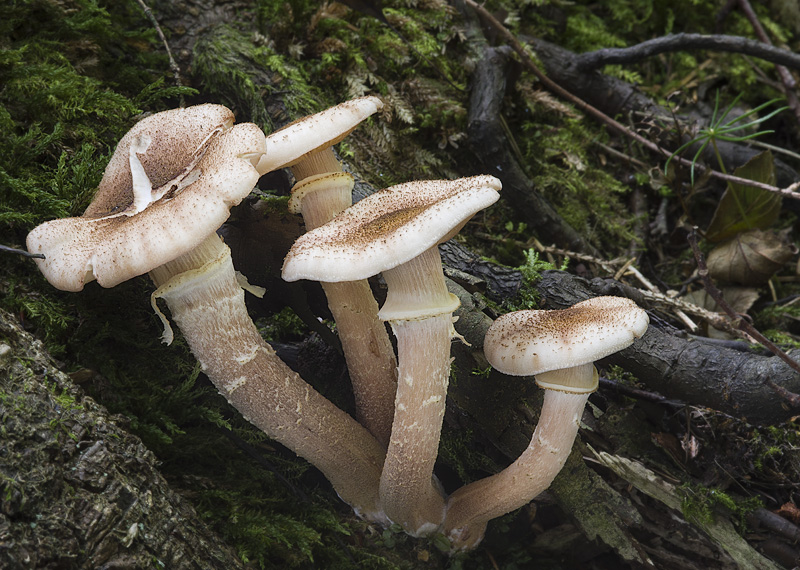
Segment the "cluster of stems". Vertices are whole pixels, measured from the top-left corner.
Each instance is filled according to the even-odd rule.
[[[382,105],[377,98],[366,97],[337,106],[265,137],[254,124],[233,125],[232,114],[225,107],[209,105],[158,114],[140,123],[120,142],[97,196],[83,217],[47,222],[29,234],[28,249],[48,258],[37,262],[49,280],[61,289],[79,291],[90,278],[107,287],[147,271],[157,288],[151,300],[165,327],[165,340],[172,340],[171,328],[156,304],[162,298],[206,374],[222,394],[248,421],[320,469],[343,500],[365,519],[386,526],[395,522],[414,537],[443,532],[457,550],[476,546],[488,521],[523,505],[547,487],[563,465],[578,428],[581,410],[597,379],[591,363],[577,368],[567,381],[588,385],[582,394],[565,393],[548,385],[541,419],[529,448],[508,470],[445,495],[434,474],[450,372],[450,340],[455,334],[452,314],[459,302],[446,286],[437,244],[453,236],[473,214],[497,201],[501,183],[491,176],[401,184],[352,205],[353,176],[344,172],[331,146]],[[309,232],[301,238],[328,239],[341,249],[341,235],[314,234],[352,217],[348,231],[362,241],[351,247],[356,253],[383,242],[375,261],[346,277],[327,279],[332,269],[320,277],[337,328],[355,393],[356,419],[339,409],[282,362],[261,336],[247,313],[241,281],[232,264],[230,251],[213,230],[266,172],[289,165],[296,179],[289,210],[302,215]],[[381,272],[388,288],[386,301],[380,310],[366,278]],[[416,241],[393,261],[386,260],[399,245],[386,246],[388,234],[405,244],[412,237]],[[388,336],[387,322],[397,338],[397,357]],[[296,280],[310,275],[286,276],[291,251],[284,266],[284,279]],[[181,124],[196,138],[178,136]],[[311,259],[325,258],[325,250],[314,250]],[[320,131],[327,131],[324,144],[313,138]],[[93,244],[99,236],[115,245]],[[152,253],[153,262],[141,259],[141,252]],[[107,257],[111,273],[99,264]],[[212,203],[215,217],[208,218]]]

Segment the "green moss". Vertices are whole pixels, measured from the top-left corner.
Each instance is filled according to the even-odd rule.
[[[292,118],[320,110],[318,90],[310,85],[308,76],[303,70],[253,35],[228,25],[222,24],[200,38],[194,48],[195,55],[193,72],[211,95],[237,112],[237,119],[255,122],[267,132],[275,129],[264,102],[267,97],[279,92]]]
[[[606,137],[592,125],[583,120],[564,118],[555,120],[533,105],[530,110],[535,112],[533,118],[522,122],[522,132],[517,134],[520,145],[524,150],[527,167],[537,189],[551,202],[566,221],[589,241],[607,252],[618,251],[629,244],[634,237],[631,230],[632,222],[623,201],[630,188],[617,180],[607,171],[596,164],[591,145],[587,145],[587,141],[600,140]]]
[[[540,259],[537,251],[530,249],[524,252],[525,263],[518,267],[522,275],[522,281],[517,295],[512,299],[506,301],[503,306],[503,312],[506,312],[538,308],[540,296],[534,285],[541,279],[541,271],[558,269],[550,263]],[[567,259],[564,264],[568,263]]]
[[[301,338],[305,332],[306,328],[302,320],[290,307],[284,307],[281,311],[266,318],[257,320],[256,325],[262,337],[268,341],[285,341],[292,338]]]
[[[0,52],[0,125],[4,136],[0,137],[0,242],[22,245],[26,231],[48,219],[79,215],[89,203],[116,142],[132,125],[143,108],[163,107],[165,100],[190,90],[164,87],[163,77],[142,73],[143,63],[153,63],[150,54],[137,52],[127,41],[137,38],[95,1],[77,0],[69,3],[19,2],[6,12],[0,26],[3,48]],[[46,286],[31,262],[4,257],[0,272],[0,303],[9,310],[20,311],[37,325],[51,349],[60,354],[74,316],[66,298]],[[130,66],[120,66],[115,57],[130,56]],[[117,82],[124,76],[124,85]]]
[[[720,489],[701,486],[684,485],[679,488],[683,494],[681,506],[684,517],[689,521],[696,521],[704,525],[708,525],[714,520],[716,511],[720,510],[731,516],[741,532],[746,529],[746,518],[748,514],[759,508],[764,507],[760,497],[752,497],[745,499],[737,499]]]
[[[753,455],[753,465],[759,472],[775,478],[775,474],[780,474],[780,478],[785,478],[782,473],[790,472],[792,462],[796,461],[796,457],[800,448],[800,431],[791,422],[785,425],[777,426],[767,426],[761,429],[753,429],[748,442],[748,446]]]

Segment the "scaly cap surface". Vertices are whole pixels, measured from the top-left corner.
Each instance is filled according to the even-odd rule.
[[[69,291],[80,291],[86,282],[96,279],[103,287],[110,287],[148,271],[179,256],[199,244],[228,218],[230,208],[249,194],[260,176],[253,166],[264,153],[264,135],[256,125],[247,123],[233,126],[231,111],[218,105],[202,105],[159,113],[141,121],[120,142],[108,166],[96,198],[82,217],[62,219],[44,223],[30,232],[26,241],[29,252],[45,254],[45,259],[36,260],[41,271],[56,288]]]
[[[499,179],[484,175],[454,180],[417,181],[398,185],[376,192],[358,202],[326,224],[303,235],[295,243],[286,257],[283,268],[283,278],[288,281],[307,279],[327,282],[350,281],[366,278],[409,261],[426,250],[451,237],[476,213],[497,201],[501,185]]]
[[[526,310],[509,313],[497,318],[487,332],[484,343],[485,356],[493,367],[504,374],[519,376],[531,375],[588,364],[625,348],[646,331],[649,319],[646,312],[629,299],[610,296],[602,296],[583,301],[564,310]]]

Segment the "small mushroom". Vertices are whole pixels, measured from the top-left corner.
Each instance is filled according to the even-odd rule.
[[[353,176],[343,171],[331,147],[350,133],[362,121],[382,108],[383,104],[377,97],[369,96],[347,101],[317,114],[305,117],[268,136],[266,157],[289,163],[297,181],[292,191],[289,206],[291,213],[302,214],[308,231],[319,227],[352,204]],[[396,360],[386,327],[377,317],[378,307],[368,282],[361,280],[336,283],[322,283],[344,352],[353,389],[357,419],[383,444],[387,446],[391,429],[396,388]],[[293,148],[292,155],[286,154],[289,148]]]
[[[368,520],[385,522],[378,506],[378,486],[385,450],[361,425],[314,390],[280,360],[271,347],[262,340],[246,311],[243,291],[233,267],[229,249],[214,232],[229,216],[229,209],[249,194],[260,176],[256,168],[265,151],[264,134],[253,124],[234,125],[232,112],[215,104],[162,112],[140,121],[120,142],[104,176],[96,198],[83,217],[51,221],[34,229],[27,238],[28,250],[47,255],[37,263],[48,280],[58,288],[77,292],[92,278],[106,288],[148,271],[158,288],[152,297],[165,299],[173,317],[209,378],[226,398],[249,421],[320,469],[343,499]],[[171,340],[171,328],[159,312],[165,324],[165,340]]]
[[[526,310],[509,313],[498,318],[488,330],[484,343],[484,352],[489,363],[500,372],[514,376],[535,375],[537,384],[546,390],[539,420],[528,447],[514,463],[499,473],[466,485],[448,497],[444,530],[454,550],[474,548],[483,537],[487,522],[525,505],[547,488],[563,466],[570,452],[577,433],[584,405],[598,384],[598,375],[593,362],[628,346],[645,333],[649,320],[646,312],[629,299],[605,296],[590,299],[563,310]]]
[[[358,202],[326,224],[299,237],[284,261],[283,276],[288,282],[303,279],[334,282],[362,279],[381,272],[388,286],[386,302],[378,313],[381,319],[389,322],[397,338],[399,367],[393,426],[380,486],[380,501],[387,517],[415,536],[430,534],[439,528],[443,519],[444,498],[433,477],[433,468],[437,454],[450,368],[450,339],[453,333],[452,313],[458,306],[458,299],[447,291],[437,245],[455,235],[473,214],[495,202],[499,198],[500,182],[492,176],[478,176],[451,181],[422,181],[403,184],[379,191]]]

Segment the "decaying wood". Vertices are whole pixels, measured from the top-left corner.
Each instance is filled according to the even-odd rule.
[[[638,462],[604,452],[594,453],[599,461],[625,480],[629,482],[642,492],[675,510],[679,510],[681,506],[681,494],[674,486],[658,476]],[[708,521],[699,520],[695,521],[701,529],[711,537],[732,559],[738,568],[746,568],[754,570],[779,570],[777,565],[754,550],[736,531],[729,519],[718,517]]]
[[[635,122],[644,119],[651,122],[657,120],[665,129],[674,124],[691,125],[704,122],[700,116],[678,116],[657,104],[633,85],[621,80],[598,72],[586,73],[580,71],[577,62],[579,56],[566,49],[537,38],[525,38],[542,62],[549,77],[562,87],[610,117],[623,116],[633,116]],[[743,144],[718,140],[717,148],[728,172],[745,163],[761,151]],[[776,158],[775,163],[776,182],[779,187],[789,187],[800,179],[800,175],[785,163]],[[689,138],[676,137],[666,130],[662,133],[660,143],[668,148],[676,148]],[[703,156],[710,164],[716,164],[716,157],[707,149]],[[664,160],[669,156],[665,153]]]
[[[148,568],[156,566],[174,569],[233,569],[245,567],[226,544],[205,526],[187,500],[172,490],[158,471],[156,458],[139,439],[124,430],[125,418],[111,415],[74,385],[68,376],[60,371],[41,343],[23,330],[11,315],[0,310],[0,416],[3,428],[0,443],[0,473],[6,489],[0,498],[0,567],[11,569],[24,568]]]
[[[637,289],[610,279],[598,279],[588,280],[562,271],[545,271],[535,287],[542,299],[540,309],[563,309],[588,298],[601,295],[629,296],[641,306],[651,311],[651,325],[644,337],[638,340],[630,347],[608,358],[606,362],[618,365],[635,375],[644,387],[667,398],[713,409],[754,423],[775,424],[784,421],[797,414],[765,383],[770,380],[792,392],[800,391],[800,374],[796,373],[780,358],[745,349],[740,350],[696,337],[688,337],[658,316],[659,305],[650,303],[647,296]],[[491,324],[491,319],[483,321],[482,331],[471,330],[472,338],[481,339]],[[475,323],[475,317],[465,313],[462,308],[459,318]],[[484,261],[482,278],[489,274],[493,265]],[[502,267],[501,274],[508,280],[509,270]],[[465,334],[457,321],[456,328],[461,334]],[[480,339],[474,347],[479,348],[483,345]]]
[[[577,55],[576,64],[582,72],[592,71],[605,65],[637,62],[661,53],[681,51],[706,50],[737,53],[754,56],[775,63],[800,70],[800,56],[787,50],[778,48],[759,41],[739,36],[678,33],[657,38],[624,48],[606,48]]]
[[[506,88],[510,51],[508,47],[492,48],[487,47],[472,76],[468,126],[468,144],[481,166],[479,170],[497,177],[503,182],[503,199],[519,212],[520,217],[536,228],[537,233],[543,240],[556,243],[566,248],[596,255],[596,250],[556,212],[552,205],[539,194],[509,147],[507,131],[502,127],[501,107]]]

